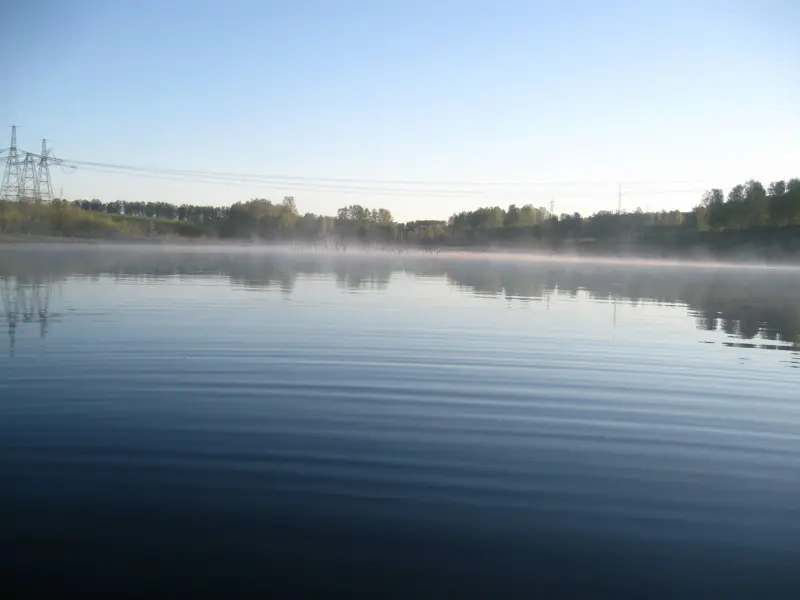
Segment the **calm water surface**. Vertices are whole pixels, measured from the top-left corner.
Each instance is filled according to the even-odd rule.
[[[107,593],[189,590],[223,598],[241,591],[314,592],[343,597],[530,597],[540,591],[596,597],[800,597],[800,272],[509,261],[484,257],[341,255],[71,247],[67,249],[0,247],[0,284],[5,318],[0,325],[0,564],[6,586],[80,588]]]

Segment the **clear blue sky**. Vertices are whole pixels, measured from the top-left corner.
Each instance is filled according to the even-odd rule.
[[[558,213],[616,208],[618,181],[641,181],[623,186],[624,208],[689,207],[707,185],[727,186],[751,178],[769,180],[800,175],[800,35],[800,1],[561,1],[383,0],[210,2],[203,0],[49,1],[8,3],[0,23],[0,52],[4,58],[0,121],[18,124],[19,146],[35,150],[46,136],[58,156],[83,161],[310,178],[294,185],[276,180],[244,185],[224,185],[103,173],[83,168],[70,175],[54,171],[55,187],[69,197],[229,204],[254,197],[295,196],[301,210],[331,213],[345,202],[388,207],[398,218],[433,218],[485,204],[548,204],[554,196]],[[318,183],[325,178],[435,182],[397,187],[381,183]]]

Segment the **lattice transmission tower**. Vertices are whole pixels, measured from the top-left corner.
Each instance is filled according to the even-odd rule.
[[[19,179],[19,184],[18,199],[21,201],[39,201],[41,198],[39,191],[37,168],[37,162],[34,155],[30,153],[26,153],[25,158],[22,162],[22,170]]]
[[[42,148],[37,170],[37,185],[39,193],[39,197],[42,201],[49,202],[53,200],[54,196],[49,167],[50,152],[46,144],[47,140],[42,138]]]
[[[0,187],[0,200],[47,202],[52,201],[54,197],[50,166],[57,165],[62,168],[75,169],[75,166],[56,158],[47,146],[47,140],[42,138],[41,154],[22,150],[17,147],[16,136],[16,126],[12,126],[11,145],[8,152],[2,183]]]
[[[0,185],[0,199],[7,200],[16,200],[19,198],[20,180],[20,162],[16,139],[16,126],[12,124],[11,143],[8,152],[2,182]]]

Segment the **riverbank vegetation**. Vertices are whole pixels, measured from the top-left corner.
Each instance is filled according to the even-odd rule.
[[[697,207],[692,211],[630,212],[600,211],[586,217],[578,213],[557,215],[534,205],[489,206],[453,214],[448,220],[397,222],[386,208],[371,209],[358,204],[343,207],[333,216],[300,213],[294,198],[288,196],[278,203],[258,198],[227,207],[135,202],[103,202],[99,200],[57,201],[45,204],[0,201],[0,236],[46,236],[66,238],[131,239],[153,238],[243,240],[279,243],[296,242],[344,249],[349,245],[448,247],[490,246],[615,251],[634,248],[643,251],[674,250],[698,246],[718,250],[744,245],[770,245],[781,251],[800,252],[800,178],[770,183],[766,188],[753,179],[728,191],[713,189],[705,193]]]

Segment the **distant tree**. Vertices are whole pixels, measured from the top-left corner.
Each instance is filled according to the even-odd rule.
[[[377,224],[387,226],[394,224],[394,220],[392,214],[388,209],[380,208],[377,212]]]
[[[759,181],[754,180],[750,180],[745,184],[744,195],[744,225],[750,227],[763,225],[767,222],[769,208],[767,200],[767,194],[763,186]]]
[[[723,210],[724,220],[724,226],[731,228],[738,228],[740,229],[746,225],[745,196],[745,185],[736,185],[728,192],[728,198]]]
[[[782,196],[787,190],[786,182],[782,180],[770,183],[768,190],[768,194],[773,197],[778,196]]]
[[[729,192],[727,201],[730,203],[743,203],[745,198],[745,187],[741,184],[733,187]]]
[[[283,208],[291,214],[296,216],[298,213],[297,207],[294,196],[287,196],[283,198],[282,204]]]
[[[505,216],[504,227],[512,227],[518,225],[520,221],[520,211],[515,204],[511,204],[506,212]]]
[[[715,188],[704,193],[701,203],[703,206],[707,207],[713,204],[721,204],[725,201],[723,190]]]
[[[702,204],[696,207],[694,211],[695,213],[696,224],[699,231],[704,231],[710,228],[709,221],[709,213],[710,211],[709,206]]]
[[[113,201],[115,202],[110,202],[105,205],[106,212],[113,214],[122,214],[122,203],[119,201]]]

